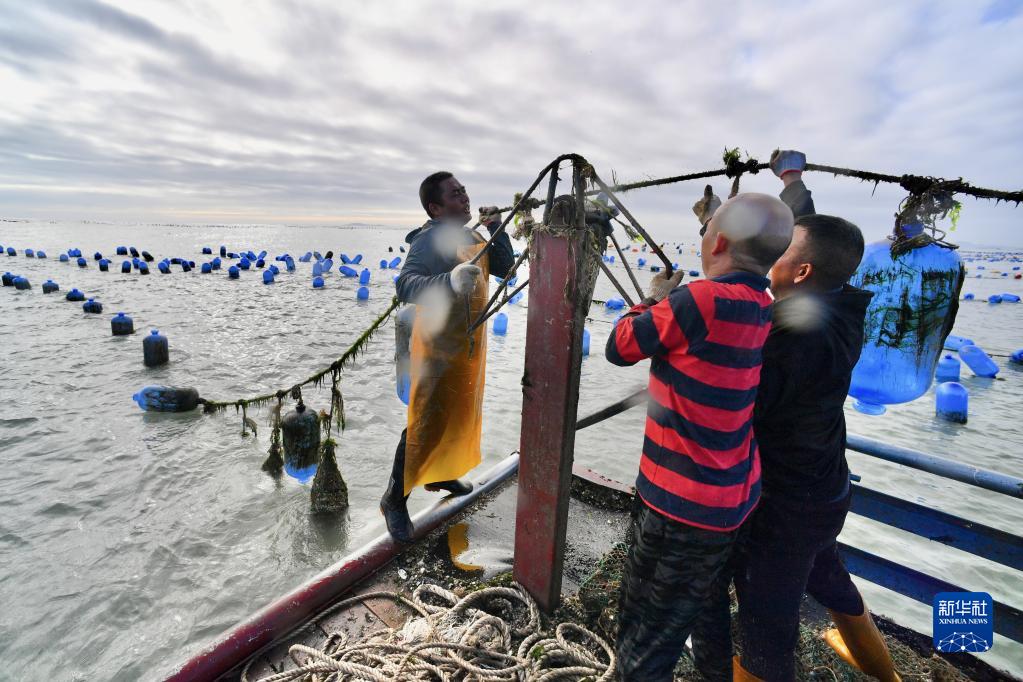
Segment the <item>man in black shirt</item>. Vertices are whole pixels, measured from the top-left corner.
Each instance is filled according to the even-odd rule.
[[[839,556],[836,541],[850,506],[844,406],[852,372],[861,352],[865,311],[872,294],[846,284],[861,260],[865,243],[858,227],[841,218],[814,214],[813,202],[800,177],[806,160],[800,152],[785,151],[774,154],[771,167],[786,185],[781,195],[797,217],[791,245],[769,273],[775,298],[772,328],[764,348],[759,390],[754,411],[754,430],[762,460],[762,500],[752,517],[735,576],[742,658],[735,661],[734,679],[793,680],[801,597],[805,591],[828,609],[840,633],[831,632],[828,643],[849,656],[860,669],[882,680],[898,680],[886,647]]]

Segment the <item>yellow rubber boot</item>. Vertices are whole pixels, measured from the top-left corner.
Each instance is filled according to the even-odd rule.
[[[733,656],[733,682],[763,682],[762,679],[750,673],[743,667],[739,656]]]
[[[829,613],[838,628],[825,631],[824,638],[829,646],[847,663],[882,682],[902,682],[896,672],[887,646],[865,603],[863,613],[857,617],[830,610]]]

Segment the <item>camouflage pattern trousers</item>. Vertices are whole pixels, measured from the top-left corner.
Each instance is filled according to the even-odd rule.
[[[732,650],[728,589],[732,576],[730,562],[742,528],[726,532],[706,530],[673,520],[651,509],[637,498],[630,530],[629,549],[621,592],[619,630],[617,638],[618,674],[623,681],[670,682],[675,667],[683,653],[687,638],[692,635],[696,667],[707,680],[732,680]]]

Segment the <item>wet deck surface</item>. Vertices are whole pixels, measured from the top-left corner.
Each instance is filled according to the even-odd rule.
[[[341,632],[352,642],[386,628],[401,628],[409,613],[392,600],[378,598],[337,608],[337,603],[352,597],[381,591],[409,594],[422,583],[434,583],[461,594],[512,570],[517,484],[513,480],[499,490],[471,506],[446,527],[432,533],[341,598],[306,625],[277,642],[253,658],[246,679],[253,681],[296,667],[289,655],[289,648],[298,643],[320,650],[331,636]],[[577,593],[582,582],[592,575],[602,557],[624,539],[631,505],[630,488],[579,469],[574,477],[569,519],[562,595],[569,597]],[[929,638],[875,615],[904,679],[995,680],[1014,679],[971,656],[934,655]],[[805,596],[801,611],[801,643],[796,655],[815,659],[808,667],[822,666],[839,674],[835,679],[865,680],[871,679],[841,663],[821,642],[821,632],[832,626],[827,612],[811,598]],[[676,680],[698,679],[695,671],[676,672]],[[241,667],[220,679],[227,681],[242,680]]]
[[[518,488],[512,480],[497,492],[473,505],[447,527],[428,536],[340,599],[380,591],[394,591],[409,594],[423,582],[435,583],[458,592],[512,570],[515,512]],[[604,491],[577,478],[569,508],[568,531],[562,593],[567,597],[577,591],[581,582],[593,572],[601,558],[624,537],[629,517],[627,498],[620,493]],[[301,644],[320,649],[331,633],[343,632],[351,640],[360,639],[377,630],[400,627],[409,613],[389,599],[370,599],[332,612],[330,607],[314,620],[258,655],[249,668],[247,679],[257,680],[293,667],[288,651],[293,644]],[[241,680],[241,670],[237,669],[221,680]]]

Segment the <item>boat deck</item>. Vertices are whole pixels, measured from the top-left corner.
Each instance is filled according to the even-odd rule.
[[[447,525],[433,532],[337,600],[380,591],[410,594],[419,584],[434,583],[461,595],[484,585],[508,581],[512,569],[517,485],[514,478],[467,508]],[[630,488],[578,467],[574,473],[562,594],[570,601],[587,578],[593,575],[601,561],[625,536],[632,500]],[[247,680],[259,680],[295,667],[288,650],[295,643],[318,649],[339,632],[353,642],[384,628],[401,628],[410,613],[390,599],[370,599],[338,609],[330,605],[307,623],[257,654],[248,664]],[[905,679],[980,680],[1006,680],[1006,675],[969,655],[935,656],[929,638],[878,616],[878,625],[887,637],[897,666]],[[818,678],[808,672],[825,667],[836,673],[836,679],[870,680],[839,660],[821,640],[820,633],[831,625],[824,610],[808,597],[804,601],[800,648],[797,654],[803,664],[799,679],[831,679],[830,675]],[[683,662],[676,674],[678,680],[699,679]],[[241,665],[218,679],[232,682],[243,679]],[[556,615],[560,622],[573,613],[563,608]],[[590,622],[585,624],[600,632],[602,624]],[[614,604],[615,595],[607,593],[607,604]]]

